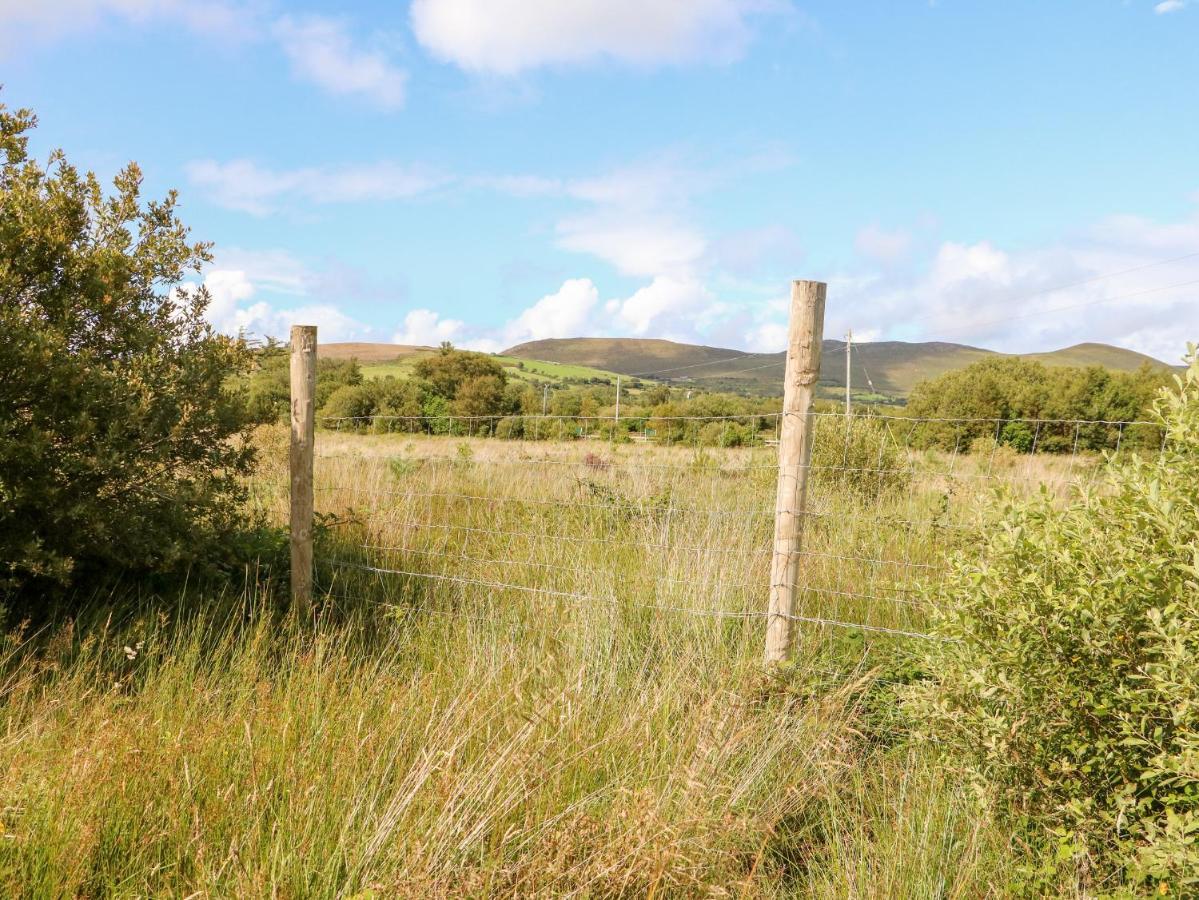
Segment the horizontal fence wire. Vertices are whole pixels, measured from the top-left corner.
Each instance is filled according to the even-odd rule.
[[[756,611],[733,611],[653,604],[531,586],[481,580],[452,575],[372,566],[332,560],[333,565],[381,575],[394,575],[454,583],[500,590],[512,590],[560,599],[567,599],[648,610],[678,613],[716,618],[739,619],[762,619],[781,618],[804,623],[866,631],[937,641],[953,641],[938,635],[810,616]]]
[[[658,421],[729,421],[778,419],[783,416],[783,412],[764,412],[760,413],[746,413],[703,415],[626,415],[623,419],[613,415],[583,414],[535,414],[517,413],[472,415],[400,414],[375,414],[359,416],[316,416],[317,423],[392,421],[463,422],[473,423],[501,421],[505,419],[554,422],[573,421],[597,421],[606,423],[647,419]]]
[[[567,566],[523,559],[502,559],[472,556],[414,547],[383,546],[364,544],[358,546],[362,549],[374,552],[383,552],[402,555],[407,554],[467,563],[525,566],[554,572],[575,573],[575,569]],[[835,590],[798,584],[798,588],[814,593],[850,597],[879,602],[889,602],[918,606],[918,602],[894,596],[889,597]],[[687,585],[694,587],[707,588],[713,586],[696,580],[667,576],[649,576],[647,580],[656,584]],[[719,582],[716,586],[728,589],[751,591],[761,589],[761,581]],[[345,561],[331,561],[331,564],[354,565]],[[897,593],[912,593],[907,589],[900,589]]]
[[[518,413],[466,415],[446,414],[375,414],[356,416],[316,416],[317,423],[394,421],[472,423],[498,422],[506,419],[537,422],[599,422],[604,423],[652,421],[667,422],[702,422],[725,421],[739,424],[760,420],[771,420],[802,415],[820,419],[845,420],[845,413],[832,411],[814,411],[803,413],[775,412],[714,414],[710,415],[659,415],[651,412],[626,414],[622,416],[591,414],[540,414]],[[1135,419],[1120,420],[1026,417],[957,417],[915,416],[871,410],[865,413],[852,413],[851,417],[860,420],[878,420],[914,424],[1010,424],[1136,426],[1161,427],[1159,422]]]
[[[427,529],[460,530],[476,534],[511,537],[519,537],[576,543],[580,542],[623,545],[634,548],[662,549],[692,553],[729,555],[746,554],[763,556],[773,554],[769,548],[754,548],[742,549],[718,547],[678,545],[667,543],[641,541],[631,538],[621,540],[596,536],[568,536],[552,533],[488,529],[451,523],[432,523],[414,520],[394,524],[406,529]],[[801,549],[795,553],[799,556],[826,559],[841,562],[857,562],[924,570],[937,568],[932,565],[926,564]],[[373,546],[368,549],[384,551],[402,549],[397,547]]]
[[[352,485],[327,485],[314,489],[320,492],[344,492],[391,498],[410,499],[441,499],[485,503],[534,505],[576,509],[595,509],[642,513],[691,514],[742,519],[753,516],[763,517],[776,515],[778,511],[756,508],[726,509],[646,503],[608,503],[566,499],[537,498],[430,491],[398,491],[380,490]],[[786,514],[811,519],[825,519],[833,515],[828,512],[795,509],[782,511]],[[913,520],[889,519],[888,524],[906,527],[914,527],[924,524]],[[942,525],[938,527],[953,529],[959,526]]]
[[[645,465],[616,460],[588,461],[584,459],[576,460],[525,459],[504,460],[488,459],[482,461],[449,457],[423,457],[416,460],[394,457],[402,461],[416,462],[423,465],[465,469],[477,464],[500,466],[561,466],[587,469],[596,475],[611,470],[623,471],[627,470],[670,471],[696,473],[696,464],[670,465]],[[919,469],[912,467],[881,468],[865,466],[844,466],[817,464],[793,464],[784,466],[774,463],[769,465],[735,466],[717,469],[715,473],[732,476],[743,472],[791,470],[805,470],[812,472],[885,475],[906,474],[919,474],[929,477],[940,477],[988,480],[1002,480],[1003,476],[992,473],[955,472],[951,470]],[[358,454],[317,454],[316,460],[349,460],[357,462],[370,461],[388,462],[391,458],[366,456]],[[321,490],[334,490],[332,486],[323,486]]]
[[[1166,440],[1159,423],[1141,420],[912,416],[875,409],[855,413],[812,411],[814,455],[810,462],[783,467],[771,455],[787,413],[777,412],[659,416],[641,409],[621,418],[609,415],[525,414],[469,416],[386,415],[321,417],[318,445],[336,433],[336,452],[321,451],[316,490],[327,508],[350,496],[342,520],[327,519],[328,547],[321,563],[336,572],[379,578],[405,578],[557,600],[723,619],[769,621],[766,599],[772,589],[795,589],[801,609],[778,615],[795,623],[937,641],[947,640],[924,625],[946,579],[953,548],[985,541],[987,492],[1000,485],[1027,490],[1044,483],[1059,495],[1095,482],[1112,453],[1120,453],[1133,434],[1137,453],[1165,452]],[[811,523],[800,549],[788,551],[800,562],[798,583],[770,584],[768,558],[777,556],[771,542],[770,519],[781,514]],[[805,508],[775,509],[774,482],[807,472],[810,498]],[[756,599],[756,610],[648,602],[642,593],[667,596]],[[703,443],[699,428],[722,422],[749,429],[748,445],[724,448]],[[377,422],[418,429],[362,433]],[[522,424],[513,436],[496,432],[503,420]],[[542,437],[537,428],[552,423],[571,429]],[[628,441],[615,441],[614,427],[637,429]],[[872,422],[871,438],[863,444],[856,426]],[[598,515],[567,516],[569,509]]]

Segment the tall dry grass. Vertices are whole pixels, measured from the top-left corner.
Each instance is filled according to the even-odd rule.
[[[1004,835],[976,816],[962,786],[948,782],[887,714],[887,681],[874,666],[900,638],[803,624],[795,665],[771,674],[761,669],[763,621],[713,614],[760,612],[765,602],[774,477],[770,450],[708,450],[321,434],[317,508],[332,516],[319,541],[320,619],[314,626],[276,613],[270,585],[224,596],[187,596],[138,605],[121,595],[49,633],[9,636],[2,691],[0,889],[12,896],[382,897],[499,896],[976,897],[1003,893],[1013,853]],[[995,478],[950,478],[949,463],[995,475],[981,457],[911,456],[915,478],[882,495],[853,496],[816,485],[801,613],[906,630],[924,627],[918,589],[976,518]],[[264,433],[268,462],[254,488],[254,503],[281,521],[287,501],[280,437]],[[338,565],[334,561],[421,573],[395,576]],[[1070,462],[1037,460],[1052,475]]]

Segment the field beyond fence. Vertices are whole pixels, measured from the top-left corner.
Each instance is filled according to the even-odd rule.
[[[530,604],[609,623],[617,640],[620,622],[641,623],[667,642],[671,630],[708,640],[745,639],[762,631],[766,610],[778,475],[777,416],[706,417],[653,423],[657,441],[616,441],[614,430],[585,419],[525,416],[526,439],[498,436],[498,418],[331,420],[317,434],[315,496],[321,528],[316,565],[318,594],[332,599],[363,592],[408,615],[501,616]],[[1079,450],[1077,437],[1056,453],[1031,444],[1023,453],[997,439],[1017,425],[1034,435],[1110,430],[1151,429],[1148,423],[922,420],[865,413],[817,413],[794,621],[805,627],[804,640],[820,642],[837,630],[927,639],[928,602],[950,554],[978,538],[998,490],[1020,495],[1045,488],[1060,495],[1093,482],[1102,464],[1101,454]],[[702,438],[713,425],[751,436],[736,447],[711,446]],[[278,485],[261,496],[280,516],[287,502]],[[928,436],[956,433],[958,441],[947,451]]]

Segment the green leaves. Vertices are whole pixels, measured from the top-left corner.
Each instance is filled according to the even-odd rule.
[[[1195,589],[1199,558],[1199,360],[1192,349],[1187,374],[1154,404],[1154,417],[1170,438],[1164,450],[1109,463],[1103,484],[1064,505],[1045,494],[1025,503],[1007,502],[1003,526],[991,532],[983,546],[956,559],[952,576],[939,588],[940,632],[961,642],[931,648],[927,667],[940,675],[939,684],[911,698],[911,707],[965,778],[986,785],[987,796],[1015,822],[1029,822],[1029,837],[1059,835],[1057,859],[1096,880],[1122,874],[1130,885],[1166,884],[1176,893],[1199,887],[1199,593]]]
[[[36,121],[27,111],[10,113],[0,104],[0,370],[0,486],[0,593],[62,590],[86,575],[117,572],[170,572],[205,561],[239,523],[240,476],[248,472],[254,457],[245,438],[252,420],[241,392],[227,387],[250,363],[244,343],[213,333],[202,314],[209,299],[204,289],[177,290],[174,283],[209,259],[208,244],[190,242],[187,228],[176,218],[174,193],[162,201],[141,202],[141,171],[133,163],[116,175],[113,194],[106,198],[94,174],[80,175],[57,150],[44,170],[26,155],[27,133]]]
[[[915,386],[907,410],[916,418],[930,419],[915,427],[915,446],[930,446],[963,453],[981,444],[992,454],[995,443],[1019,453],[1037,452],[1070,453],[1079,450],[1098,451],[1117,447],[1149,449],[1161,446],[1161,430],[1150,425],[1119,426],[1113,423],[1143,420],[1157,390],[1169,380],[1164,371],[1146,367],[1136,372],[1115,372],[1096,366],[1077,368],[1046,365],[1018,358],[986,359]]]

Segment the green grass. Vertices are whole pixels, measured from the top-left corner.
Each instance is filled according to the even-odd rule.
[[[319,621],[312,626],[278,614],[274,586],[133,603],[131,590],[32,637],[12,633],[2,665],[0,893],[11,896],[344,897],[370,889],[379,897],[692,897],[977,897],[1000,895],[1019,852],[922,748],[908,745],[884,666],[898,641],[885,635],[805,626],[794,665],[773,674],[763,670],[761,619],[718,618],[712,612],[760,611],[765,603],[774,475],[768,450],[728,450],[320,433],[317,506],[342,522],[318,540]],[[917,585],[922,570],[892,567],[887,559],[940,566],[959,526],[976,521],[987,482],[968,479],[946,514],[945,456],[913,456],[918,478],[909,491],[863,497],[818,480],[813,505],[802,613],[895,627],[925,627],[920,606],[867,599]],[[285,433],[263,432],[268,464],[253,485],[253,506],[278,522],[286,517]],[[1017,486],[1063,477],[1069,462],[1003,459],[999,469]],[[375,574],[333,565],[339,559],[467,581]],[[994,459],[959,459],[966,473],[993,469]]]
[[[616,373],[587,366],[530,359],[510,356],[497,356],[496,358],[509,370],[509,374],[524,374],[540,380],[553,381],[561,381],[567,379],[585,380],[592,379],[606,380],[614,385],[618,377],[623,377],[627,383],[627,376],[621,376]]]
[[[617,373],[584,366],[551,362],[507,356],[496,356],[495,359],[503,365],[509,378],[535,384],[559,384],[568,379],[578,381],[597,380],[615,385],[617,377],[623,377],[627,386],[628,378]],[[361,368],[364,377],[369,379],[392,377],[403,379],[411,377],[419,360],[432,351],[418,351],[390,361],[362,363]]]
[[[409,358],[389,362],[365,363],[360,365],[363,377],[367,379],[379,379],[389,377],[394,377],[400,379],[406,379],[413,376],[415,368],[421,357],[415,355]]]

